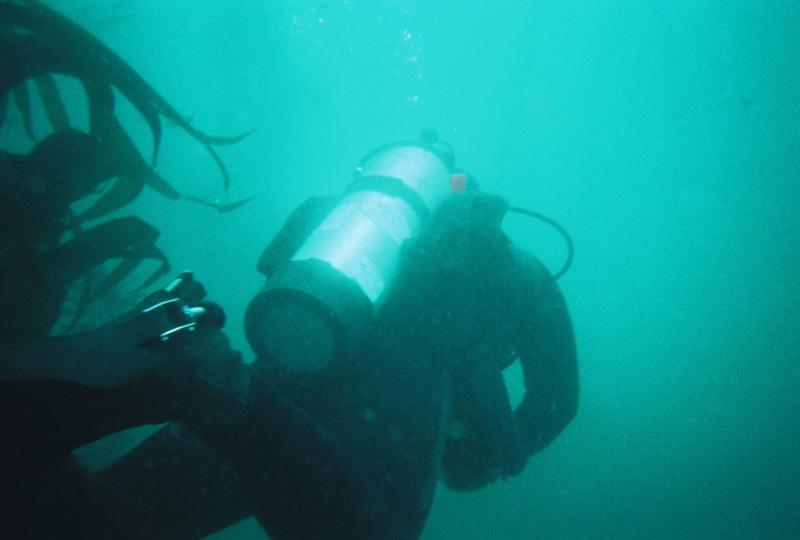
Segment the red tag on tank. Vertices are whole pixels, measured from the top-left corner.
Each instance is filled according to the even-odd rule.
[[[464,192],[466,188],[467,175],[463,173],[452,174],[450,178],[451,188],[452,192]]]

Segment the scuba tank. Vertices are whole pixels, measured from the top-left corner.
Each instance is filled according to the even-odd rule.
[[[357,346],[370,324],[376,307],[391,287],[398,266],[401,244],[419,234],[428,216],[454,191],[464,191],[467,175],[456,172],[452,147],[439,141],[432,129],[423,132],[420,142],[394,143],[379,147],[365,156],[355,170],[355,180],[350,183],[336,205],[309,235],[291,258],[272,273],[264,287],[248,306],[245,321],[247,338],[254,351],[281,375],[297,380],[315,380],[336,372]]]

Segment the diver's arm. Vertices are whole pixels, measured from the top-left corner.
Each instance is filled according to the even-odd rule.
[[[31,469],[67,455],[70,451],[117,431],[145,424],[163,422],[169,419],[169,399],[164,393],[163,382],[150,378],[144,378],[117,388],[92,388],[68,381],[51,379],[1,381],[0,386],[0,427],[3,431],[4,442],[0,447],[0,464],[14,464],[14,474],[25,474]],[[136,358],[128,357],[133,362]]]
[[[17,474],[65,455],[76,448],[120,430],[145,424],[165,422],[174,418],[173,402],[181,380],[188,379],[193,368],[180,343],[146,345],[134,345],[124,337],[129,332],[102,328],[86,334],[53,338],[37,343],[10,345],[4,348],[5,357],[0,368],[0,424],[7,444],[0,445],[0,462],[5,463],[14,462]],[[131,329],[128,324],[118,328]]]
[[[366,537],[357,533],[359,510],[366,488],[355,465],[332,437],[318,427],[306,413],[287,398],[254,368],[230,358],[209,358],[210,368],[201,366],[191,386],[186,388],[176,405],[177,415],[186,426],[170,424],[111,467],[94,475],[99,490],[110,503],[108,531],[124,531],[127,538],[201,538],[250,515],[256,516],[272,538],[322,538],[331,531],[347,531],[351,538]],[[206,348],[218,351],[224,343],[213,344],[221,338],[212,333]]]
[[[57,457],[77,445],[109,432],[146,423],[164,422],[181,416],[198,388],[213,381],[235,399],[246,387],[242,375],[245,369],[238,353],[230,348],[222,331],[202,323],[194,331],[177,335],[161,350],[167,370],[158,370],[120,386],[93,387],[55,379],[9,380],[0,383],[4,436],[15,444],[0,445],[3,478],[12,485],[17,482],[32,494],[20,507],[38,520],[52,520],[55,533],[36,537],[127,538],[200,538],[251,514],[245,492],[239,486],[234,467],[220,458],[178,424],[172,424],[105,470],[95,473],[90,482],[72,489],[64,485],[68,480],[57,477],[36,481],[37,476],[49,475],[57,465]],[[168,368],[172,365],[195,366],[185,377],[171,377]],[[59,502],[50,492],[47,481],[69,494],[70,502]],[[76,517],[63,509],[78,507],[71,499],[78,496],[85,502]],[[9,431],[9,426],[18,426],[22,432]],[[84,478],[75,465],[76,477]]]
[[[306,200],[292,212],[279,232],[272,239],[262,254],[257,265],[258,271],[267,276],[271,275],[276,268],[291,258],[307,237],[333,207],[340,197],[329,196],[327,197],[313,197]]]
[[[515,249],[515,257],[519,264],[522,283],[519,288],[524,293],[524,302],[517,348],[523,371],[526,390],[525,396],[515,412],[518,440],[524,458],[531,456],[552,442],[576,414],[578,398],[578,378],[576,348],[571,321],[565,301],[555,281],[537,259],[519,249]]]
[[[240,481],[238,464],[228,461],[192,432],[192,428],[212,431],[215,438],[231,437],[231,426],[249,391],[251,369],[241,361],[241,354],[230,348],[226,335],[218,329],[203,322],[192,331],[177,336],[168,344],[170,356],[177,361],[186,358],[192,359],[193,370],[190,375],[170,387],[170,419],[184,421],[189,427],[173,422],[149,438],[108,468],[94,473],[92,480],[106,506],[106,520],[98,525],[98,537],[153,538],[202,538],[252,514],[249,499]],[[147,401],[149,395],[145,392],[132,405]]]
[[[171,417],[183,423],[208,451],[198,449],[191,438],[181,437],[177,441],[164,434],[98,477],[110,491],[124,498],[126,491],[158,502],[161,491],[185,498],[194,497],[181,486],[190,477],[197,476],[186,485],[205,490],[203,496],[217,501],[216,491],[230,492],[240,484],[248,502],[246,511],[237,501],[218,515],[195,512],[183,502],[152,504],[146,501],[133,504],[130,519],[140,512],[156,511],[162,505],[167,515],[163,523],[156,517],[141,520],[139,538],[172,537],[171,531],[182,529],[210,534],[216,528],[230,524],[230,520],[253,513],[273,538],[320,538],[323,531],[345,526],[351,529],[366,487],[356,466],[334,438],[321,429],[304,411],[280,392],[261,372],[261,364],[245,365],[239,353],[229,348],[226,336],[217,329],[199,323],[194,332],[183,334],[170,345],[175,354],[194,359],[193,375],[172,388]],[[237,480],[228,479],[219,468],[224,461],[234,468]],[[216,460],[209,458],[209,451],[220,458]],[[222,486],[215,485],[222,478]]]
[[[188,314],[206,292],[185,273],[174,283],[175,289],[156,292],[126,314],[104,326],[85,333],[50,338],[35,342],[2,344],[3,359],[0,363],[0,426],[11,443],[0,445],[0,461],[15,463],[16,474],[64,455],[76,448],[119,430],[150,423],[160,423],[176,419],[177,410],[175,404],[195,375],[210,370],[202,361],[210,351],[229,360],[225,365],[240,363],[240,355],[229,348],[224,334],[208,325],[222,323],[221,309],[210,303],[200,303],[203,315],[196,319]]]
[[[247,367],[250,372],[249,393],[244,402],[230,398],[229,394],[219,391],[216,385],[200,384],[194,397],[195,405],[188,406],[183,419],[191,430],[218,455],[234,464],[247,494],[254,514],[272,538],[324,538],[325,531],[350,530],[357,539],[355,517],[359,515],[358,506],[363,501],[366,488],[359,469],[331,435],[322,430],[303,410],[283,395],[269,380],[258,373],[259,369]]]

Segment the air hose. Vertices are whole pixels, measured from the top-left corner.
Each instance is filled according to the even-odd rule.
[[[571,237],[564,227],[554,220],[540,213],[523,208],[514,206],[510,206],[508,209],[509,212],[519,213],[541,221],[553,227],[563,238],[567,246],[567,256],[565,261],[559,271],[554,274],[554,279],[558,280],[568,271],[572,264],[574,253],[574,246]]]

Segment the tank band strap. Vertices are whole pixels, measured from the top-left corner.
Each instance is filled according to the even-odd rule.
[[[404,200],[414,211],[423,223],[427,219],[429,212],[422,198],[411,188],[398,178],[386,176],[371,175],[358,178],[350,183],[345,192],[345,194],[362,191],[377,191]]]

